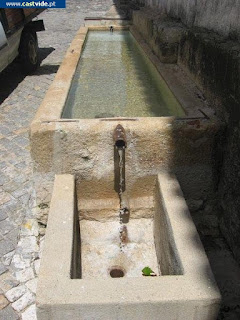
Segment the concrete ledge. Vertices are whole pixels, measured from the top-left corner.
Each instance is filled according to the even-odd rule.
[[[161,228],[161,223],[164,222],[165,230],[168,234],[171,254],[175,256],[183,275],[168,275],[151,278],[148,277],[86,280],[80,279],[71,279],[71,271],[73,267],[74,243],[74,220],[76,215],[74,207],[74,177],[70,175],[64,175],[56,176],[51,204],[50,213],[38,283],[37,298],[37,310],[38,320],[80,319],[92,319],[113,320],[118,319],[135,320],[144,320],[148,318],[155,320],[181,319],[196,320],[212,320],[216,319],[221,298],[213,277],[208,261],[177,181],[175,177],[165,172],[158,175],[158,180],[155,197],[157,218],[155,228]],[[160,237],[157,241],[163,241]]]

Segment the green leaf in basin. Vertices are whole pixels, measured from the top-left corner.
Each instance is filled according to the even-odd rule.
[[[148,266],[142,269],[142,271],[143,275],[146,276],[151,276],[151,274],[154,274],[153,270],[149,267]]]

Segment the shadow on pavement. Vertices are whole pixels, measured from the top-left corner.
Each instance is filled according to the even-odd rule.
[[[20,62],[15,61],[14,62],[10,64],[7,68],[0,73],[0,104],[7,98],[24,79],[27,76],[22,73]],[[51,74],[56,72],[57,71],[59,66],[57,65],[44,65],[39,67],[33,75]],[[48,48],[39,48],[39,51],[40,63],[49,55],[55,50],[52,46]]]

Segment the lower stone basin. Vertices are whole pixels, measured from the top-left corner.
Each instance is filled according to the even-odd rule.
[[[216,319],[220,302],[220,295],[211,271],[210,266],[175,176],[166,172],[161,172],[156,178],[155,190],[151,197],[146,198],[130,199],[130,221],[124,225],[128,228],[121,248],[119,242],[119,219],[117,209],[114,211],[115,200],[102,200],[102,208],[93,203],[77,197],[75,191],[75,180],[73,175],[57,175],[55,179],[41,264],[37,294],[37,315],[39,320],[76,319],[98,319],[109,320],[113,319],[142,320],[148,319],[157,320],[179,319],[198,320],[210,320]],[[143,276],[141,271],[145,266],[149,266],[158,276]]]
[[[114,269],[122,270],[123,276],[126,277],[142,277],[142,269],[147,266],[151,266],[151,268],[155,273],[160,274],[160,269],[157,261],[157,257],[154,244],[153,229],[153,219],[133,219],[125,226],[126,230],[123,243],[120,244],[120,227],[118,221],[107,221],[103,222],[95,221],[88,221],[84,220],[80,222],[81,246],[81,278],[84,279],[100,278],[117,277],[114,273]]]

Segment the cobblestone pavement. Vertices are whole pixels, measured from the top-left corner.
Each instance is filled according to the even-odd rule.
[[[54,9],[43,12],[40,17],[44,19],[46,31],[39,34],[39,45],[42,62],[40,67],[35,74],[25,77],[21,75],[19,65],[12,65],[0,75],[0,201],[0,319],[5,320],[11,319],[36,320],[35,305],[35,296],[42,243],[39,236],[39,230],[36,218],[35,197],[32,182],[31,160],[29,150],[28,129],[32,119],[54,77],[64,55],[77,30],[83,22],[83,17],[91,15],[102,15],[112,4],[112,0],[68,0],[67,9]],[[240,270],[222,239],[214,239],[213,238],[203,239],[214,272],[224,297],[224,302],[219,319],[235,320],[240,319],[239,295],[240,289]],[[226,264],[228,271],[223,271]]]
[[[66,9],[54,9],[45,11],[39,16],[44,20],[46,31],[38,34],[40,53],[42,64],[35,74],[25,77],[21,75],[19,65],[13,64],[0,75],[0,184],[0,295],[0,319],[5,320],[12,319],[35,320],[35,297],[38,269],[39,271],[41,242],[39,238],[39,232],[38,225],[35,219],[35,200],[32,182],[31,160],[29,150],[28,132],[30,123],[57,71],[63,57],[76,32],[83,23],[84,17],[90,15],[101,15],[112,6],[112,0],[88,0],[84,1],[76,0],[68,0]]]

